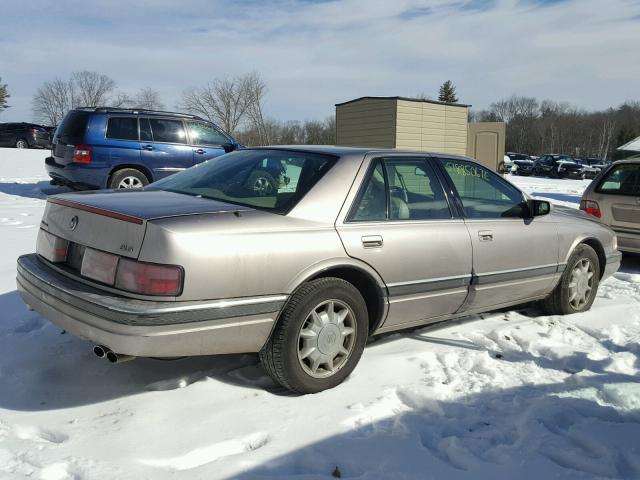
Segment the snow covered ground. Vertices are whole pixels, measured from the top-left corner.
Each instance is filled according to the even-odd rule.
[[[532,307],[497,312],[378,339],[369,344],[358,367],[343,386],[315,395],[296,397],[280,390],[266,377],[255,356],[243,355],[198,358],[168,362],[143,359],[113,366],[93,355],[89,344],[66,334],[25,308],[14,289],[15,258],[34,249],[36,232],[48,187],[42,161],[47,152],[0,149],[0,475],[0,479],[103,479],[183,478],[298,479],[332,478],[332,474],[361,479],[640,478],[640,257],[626,257],[620,272],[603,284],[591,312],[567,317],[543,317]],[[527,192],[575,205],[588,182],[511,177]]]

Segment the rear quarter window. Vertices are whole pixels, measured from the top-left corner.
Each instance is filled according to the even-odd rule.
[[[108,119],[106,137],[111,139],[134,140],[138,140],[138,122],[137,118],[131,117],[112,117]]]

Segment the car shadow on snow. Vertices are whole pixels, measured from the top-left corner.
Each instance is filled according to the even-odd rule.
[[[40,181],[36,183],[4,183],[0,182],[0,192],[9,195],[44,200],[50,195],[70,192],[71,190],[65,187],[52,185],[47,181]]]
[[[211,378],[241,387],[255,389],[265,389],[279,394],[280,390],[267,376],[261,367],[256,355],[226,355],[193,357],[167,361],[143,358],[115,365],[97,357],[92,353],[93,344],[62,331],[35,312],[27,310],[17,291],[0,295],[0,376],[0,408],[23,411],[39,411],[60,409],[92,404],[146,392],[183,388],[200,380]]]

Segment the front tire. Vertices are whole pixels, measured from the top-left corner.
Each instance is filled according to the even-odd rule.
[[[264,170],[257,170],[252,172],[247,181],[247,187],[260,196],[269,196],[275,194],[278,188],[278,183],[272,174]]]
[[[595,299],[600,279],[600,268],[598,256],[592,247],[582,243],[575,249],[568,262],[559,284],[548,298],[542,301],[542,307],[546,314],[555,315],[564,315],[583,312],[590,309]]]
[[[283,310],[269,339],[260,352],[260,358],[263,366],[273,380],[288,389],[301,394],[315,393],[340,385],[353,370],[361,357],[368,335],[368,314],[366,304],[360,292],[350,283],[338,278],[323,278],[307,282],[294,293]]]
[[[141,188],[149,184],[149,180],[145,174],[136,169],[130,168],[124,168],[113,173],[108,184],[110,189],[128,189]]]
[[[28,142],[24,139],[18,139],[16,142],[15,147],[19,149],[28,149],[29,147],[29,146]]]

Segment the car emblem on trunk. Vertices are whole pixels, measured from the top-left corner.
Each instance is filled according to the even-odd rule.
[[[74,230],[75,230],[78,224],[79,220],[77,216],[73,216],[70,221],[69,225],[69,229],[73,231]]]

